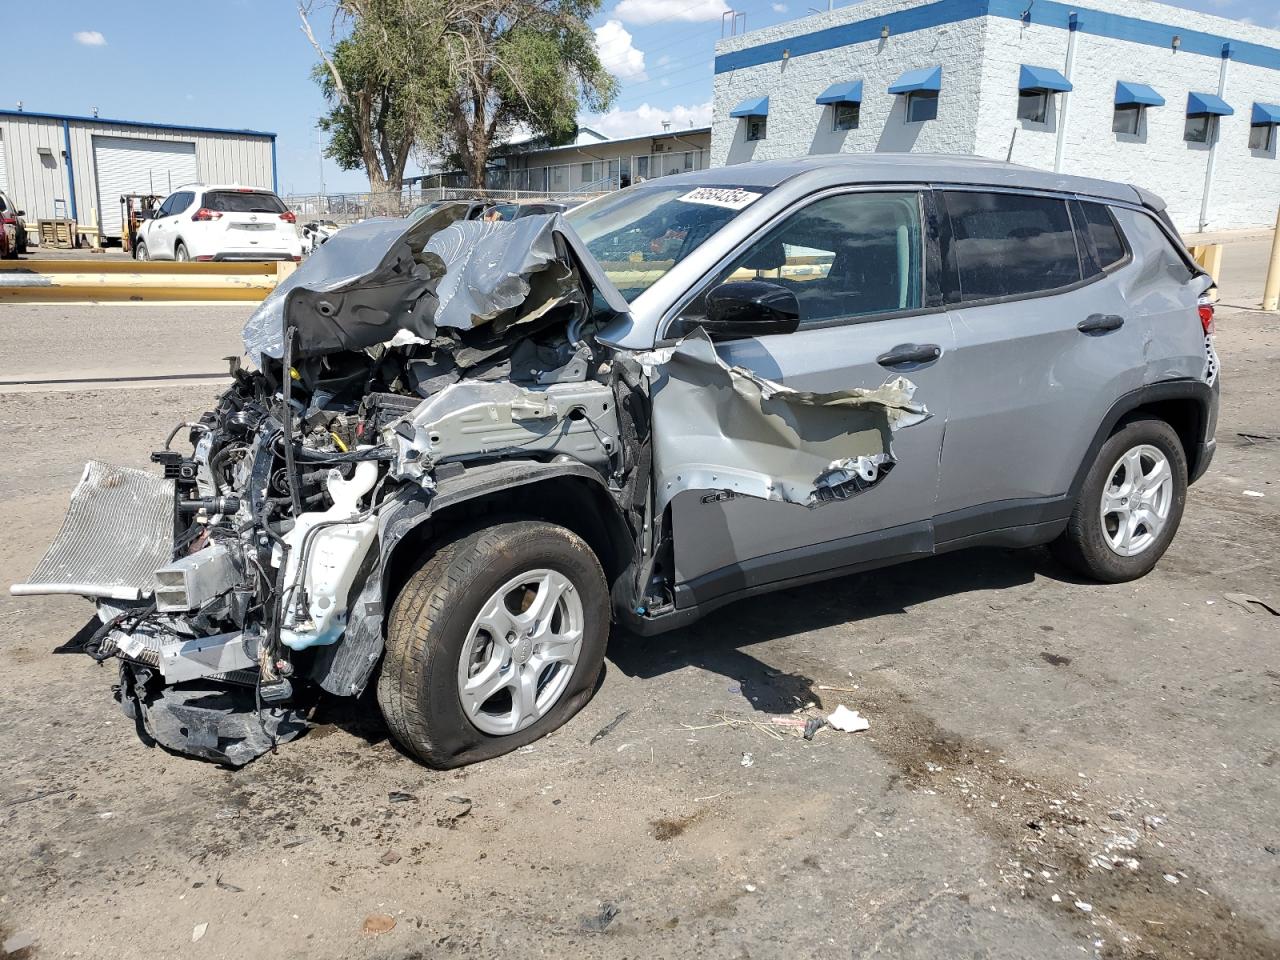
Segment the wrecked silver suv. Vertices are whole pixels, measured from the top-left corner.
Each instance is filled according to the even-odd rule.
[[[341,230],[260,306],[243,332],[249,359],[211,412],[173,430],[150,471],[89,463],[56,542],[18,593],[77,593],[95,601],[101,624],[83,644],[91,658],[119,662],[117,697],[143,737],[179,752],[237,766],[303,732],[319,695],[359,696],[371,682],[392,735],[425,763],[446,768],[502,754],[559,727],[591,697],[614,619],[643,635],[679,626],[734,598],[969,545],[1052,543],[1061,557],[1098,580],[1126,580],[1150,570],[1175,532],[1188,486],[1210,462],[1218,386],[1207,278],[1188,260],[1157,199],[1128,186],[1068,178],[973,159],[875,155],[768,163],[661,178],[559,214],[493,223],[464,220],[466,204],[440,206],[422,220],[373,220]]]

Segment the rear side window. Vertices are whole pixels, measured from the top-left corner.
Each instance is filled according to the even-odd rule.
[[[1125,258],[1126,251],[1113,217],[1105,204],[1082,202],[1081,206],[1083,210],[1086,228],[1092,240],[1099,265],[1104,271]]]
[[[1034,294],[1059,288],[1081,281],[1082,273],[1074,232],[1065,201],[1047,197],[1007,193],[951,191],[944,194],[951,225],[950,251],[959,283],[958,298],[954,291],[949,299],[964,302]]]
[[[203,206],[209,210],[228,213],[272,213],[276,214],[285,212],[286,208],[282,201],[273,193],[264,191],[209,191],[204,194]]]

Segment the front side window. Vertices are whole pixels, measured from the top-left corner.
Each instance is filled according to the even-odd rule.
[[[1049,94],[1044,91],[1020,91],[1019,95],[1017,117],[1021,119],[1039,123],[1045,123],[1047,115]]]
[[[800,307],[801,326],[917,309],[923,304],[922,237],[919,198],[915,192],[842,194],[821,199],[800,210],[763,236],[721,273],[715,285],[732,280],[761,280],[787,287],[795,293]],[[696,302],[690,313],[702,313],[702,307]]]
[[[856,129],[859,124],[860,105],[856,103],[838,103],[833,106],[833,130],[838,131],[844,131]]]
[[[1186,118],[1184,130],[1184,138],[1185,142],[1204,143],[1210,143],[1214,118],[1210,115],[1193,115]]]
[[[767,124],[765,118],[748,118],[747,123],[747,132],[746,137],[747,141],[760,141],[766,139],[767,133]]]
[[[951,226],[950,250],[943,253],[954,260],[960,290],[951,292],[951,299],[967,302],[1040,293],[1072,284],[1082,279],[1080,260],[1066,202],[1055,198],[1018,194],[948,191],[944,195]]]
[[[914,92],[908,95],[906,109],[906,118],[909,123],[930,121],[936,119],[938,112],[938,93],[930,91]]]
[[[1116,106],[1113,117],[1113,133],[1136,135],[1139,131],[1143,107],[1138,105]]]
[[[1250,150],[1269,151],[1271,147],[1274,126],[1259,124],[1250,126],[1249,145]]]
[[[766,193],[768,188],[680,184],[666,187],[660,178],[583,204],[565,215],[610,279],[628,301],[632,301],[723,226]]]

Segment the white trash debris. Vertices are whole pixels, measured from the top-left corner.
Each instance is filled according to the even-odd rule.
[[[203,922],[194,926],[191,937],[192,943],[199,941],[205,934],[209,925],[207,922]]]
[[[1178,877],[1172,874],[1164,874],[1163,877],[1165,881],[1176,886],[1180,881]]]
[[[1258,498],[1264,497],[1264,493],[1262,492],[1251,490],[1243,490],[1243,496]]]
[[[1074,902],[1076,908],[1084,912],[1088,913],[1092,912],[1093,908],[1091,904],[1083,901],[1078,900]]]
[[[752,767],[754,763],[754,759],[752,754],[748,752],[744,752],[741,757],[741,765],[744,767]]]
[[[837,730],[851,733],[869,730],[869,720],[863,717],[855,710],[851,710],[841,703],[827,718],[828,725]]]

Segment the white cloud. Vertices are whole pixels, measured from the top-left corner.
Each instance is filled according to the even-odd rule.
[[[73,38],[77,43],[87,46],[105,46],[107,42],[103,34],[98,31],[79,31],[73,34]]]
[[[772,3],[771,7],[774,12],[779,14],[786,13],[788,9],[787,5],[782,3]]]
[[[580,124],[591,128],[611,138],[619,138],[663,133],[662,121],[670,121],[670,132],[675,133],[694,127],[706,127],[711,123],[712,103],[708,102],[688,106],[678,105],[668,108],[653,107],[646,103],[632,110],[613,109],[603,114],[581,118]]]
[[[623,81],[641,81],[647,79],[644,54],[633,46],[632,37],[619,20],[611,19],[595,30],[596,47],[604,68]]]
[[[725,0],[682,0],[622,0],[612,13],[616,18],[629,23],[644,25],[665,21],[702,22],[719,20],[723,14],[730,9]]]

